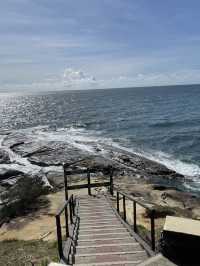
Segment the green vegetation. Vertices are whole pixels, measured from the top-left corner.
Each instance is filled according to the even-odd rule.
[[[48,202],[44,202],[44,198],[42,201],[40,198],[40,196],[47,193],[48,189],[47,187],[44,187],[44,184],[41,178],[37,177],[33,178],[23,177],[19,179],[15,185],[5,193],[1,196],[1,199],[5,204],[0,213],[0,223],[2,219],[3,220],[8,220],[15,217],[25,214],[31,210],[39,208],[39,206],[46,204]]]
[[[46,266],[52,261],[58,261],[57,249],[57,245],[56,242],[51,242],[51,243],[43,241],[24,241],[14,240],[10,240],[8,241],[4,241],[0,242],[0,266],[14,266],[12,265],[19,266]]]

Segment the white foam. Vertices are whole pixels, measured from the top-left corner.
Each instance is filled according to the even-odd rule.
[[[88,131],[83,128],[72,128],[74,127],[66,128],[61,128],[54,131],[48,130],[48,127],[39,127],[41,126],[22,130],[24,132],[40,143],[43,143],[53,141],[67,143],[79,149],[88,153],[95,154],[101,154],[107,156],[112,146],[122,150],[142,156],[146,158],[162,164],[170,169],[175,171],[188,177],[190,177],[198,182],[200,179],[200,168],[198,165],[186,163],[173,157],[172,155],[158,151],[149,150],[149,151],[140,150],[133,148],[129,148],[125,147],[119,143],[114,141],[110,138],[107,138],[100,136],[100,132],[92,131]],[[50,170],[61,171],[60,167],[40,167],[32,164],[25,158],[23,158],[15,153],[12,152],[9,148],[3,147],[1,145],[2,140],[0,139],[0,147],[5,149],[9,154],[13,164],[9,166],[8,165],[5,167],[11,167],[17,170],[22,170],[28,173],[38,173],[41,171],[46,174]],[[106,145],[110,146],[110,148],[106,149]],[[95,147],[102,151],[97,151]],[[127,145],[126,141],[123,142]]]
[[[0,169],[11,169],[23,172],[25,174],[27,174],[31,176],[33,175],[37,175],[39,174],[42,178],[43,181],[46,186],[50,186],[50,185],[45,175],[44,175],[41,167],[36,165],[31,164],[27,158],[24,158],[11,150],[9,147],[3,146],[2,145],[3,140],[5,136],[1,136],[0,141],[0,148],[8,153],[10,158],[11,164],[0,164]]]

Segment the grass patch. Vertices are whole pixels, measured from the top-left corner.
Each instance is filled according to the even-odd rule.
[[[54,261],[58,261],[57,247],[57,243],[55,242],[37,241],[38,240],[32,241],[11,240],[8,240],[0,242],[0,266],[11,266],[15,265],[16,266],[47,266],[49,262]]]

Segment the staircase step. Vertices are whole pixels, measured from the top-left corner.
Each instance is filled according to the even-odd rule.
[[[83,221],[84,219],[87,220],[92,218],[93,219],[97,219],[102,218],[100,219],[105,218],[116,218],[116,215],[112,213],[113,214],[108,214],[106,213],[102,215],[95,214],[97,215],[93,214],[95,215],[80,215],[80,217]]]
[[[115,251],[109,250],[111,251],[105,252],[98,252],[98,251],[94,253],[88,252],[90,253],[78,253],[74,256],[76,256],[76,258],[81,257],[89,257],[100,256],[117,255],[130,255],[128,254],[134,255],[132,254],[137,255],[142,255],[146,256],[146,252],[143,250],[135,250]]]
[[[102,229],[98,230],[100,229],[92,230],[81,230],[80,228],[79,232],[79,236],[93,235],[97,236],[98,235],[105,235],[112,234],[127,233],[127,230],[125,228],[121,227],[122,228],[118,228],[116,233],[116,229],[115,228],[111,229]]]
[[[126,237],[110,238],[109,237],[102,239],[95,239],[97,240],[92,239],[82,240],[78,240],[78,243],[77,247],[87,246],[92,245],[102,245],[113,244],[113,245],[117,244],[126,243],[126,244],[131,243],[137,243],[134,238],[128,236]]]
[[[121,226],[117,226],[119,227],[111,227],[105,228],[107,227],[95,228],[91,228],[87,229],[83,228],[79,228],[79,232],[82,233],[86,234],[89,233],[89,234],[92,233],[100,232],[103,233],[115,231],[124,230],[126,231],[126,229]]]
[[[123,237],[129,237],[131,236],[127,233],[120,233],[116,234],[110,233],[109,234],[105,234],[91,235],[84,235],[78,236],[78,240],[87,240],[92,239],[90,240],[106,239],[113,239]]]
[[[133,266],[137,265],[142,261],[137,260],[139,261],[127,261],[111,262],[107,263],[101,262],[103,263],[99,262],[101,263],[93,263],[81,264],[83,263],[79,264],[80,263],[74,265],[81,266],[113,266],[111,265],[116,266]]]
[[[110,214],[114,214],[112,210],[108,210],[98,211],[94,211],[90,210],[92,211],[78,211],[78,213],[76,214],[81,215],[101,215]]]
[[[100,229],[104,229],[111,228],[116,229],[122,226],[123,225],[119,222],[118,222],[114,224],[108,223],[107,224],[105,223],[97,225],[94,225],[93,223],[90,225],[82,225],[80,224],[79,228],[82,230],[87,230]]]
[[[88,254],[80,256],[76,256],[75,254],[75,264],[78,263],[102,263],[102,262],[106,263],[110,263],[124,261],[124,262],[129,261],[135,261],[139,263],[143,261],[148,258],[145,251],[141,251],[143,252],[128,254],[129,253],[114,254],[110,253],[108,254],[104,253],[100,255],[92,255],[88,256]]]
[[[89,247],[81,248],[80,247],[76,249],[77,255],[82,254],[90,254],[107,253],[114,252],[114,253],[118,252],[139,251],[143,251],[142,247],[137,243],[133,244],[119,245],[121,244],[115,245],[101,245],[93,247]]]
[[[121,225],[120,221],[117,219],[113,220],[112,218],[112,220],[108,219],[103,219],[105,220],[98,220],[98,221],[94,223],[93,221],[81,221],[80,226],[80,227],[83,226],[106,226],[114,224],[115,225],[119,224]]]
[[[88,219],[84,218],[81,218],[80,216],[80,223],[84,224],[89,223],[95,224],[103,222],[107,222],[108,224],[108,221],[111,225],[112,222],[118,222],[116,221],[120,222],[119,221],[116,216],[114,217],[104,217],[92,218],[92,219],[88,217]]]

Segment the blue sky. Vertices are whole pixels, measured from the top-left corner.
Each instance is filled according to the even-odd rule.
[[[121,87],[196,83],[200,82],[200,0],[168,0],[164,1],[156,0],[54,0],[1,0],[0,17],[0,90],[14,91],[27,90],[50,90],[67,89]]]

